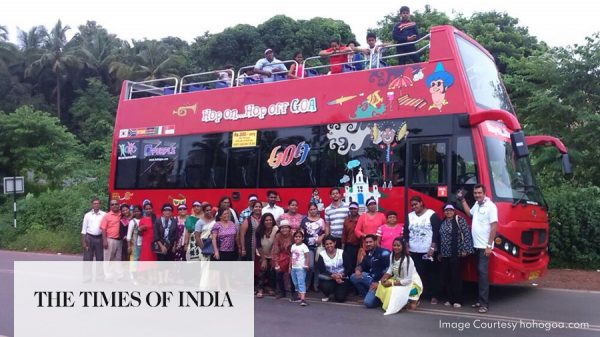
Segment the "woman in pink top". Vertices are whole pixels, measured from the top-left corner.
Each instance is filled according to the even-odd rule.
[[[287,212],[281,215],[278,219],[279,223],[283,220],[288,220],[291,227],[292,234],[299,229],[302,221],[304,217],[304,215],[297,213],[298,205],[298,201],[295,199],[290,199],[288,203],[288,208]]]
[[[363,239],[366,235],[371,234],[375,234],[380,226],[386,223],[386,218],[384,214],[377,211],[377,203],[374,198],[369,198],[366,203],[367,207],[367,212],[360,215],[358,219],[357,224],[355,228],[355,233],[358,238]]]
[[[403,226],[397,224],[397,213],[394,211],[389,211],[386,213],[387,223],[379,227],[376,234],[378,238],[378,242],[379,246],[392,252],[392,248],[394,239],[402,237],[403,231]]]
[[[288,74],[288,78],[293,79],[303,78],[303,57],[302,53],[298,51],[294,53],[293,58],[293,60],[297,62],[291,64]]]

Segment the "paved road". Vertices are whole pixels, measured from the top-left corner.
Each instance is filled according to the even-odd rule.
[[[600,336],[600,292],[545,289],[520,286],[492,287],[491,298],[491,311],[486,315],[477,314],[471,308],[449,309],[441,305],[434,306],[427,304],[414,312],[404,312],[391,316],[383,316],[382,312],[376,309],[369,310],[354,304],[321,303],[319,299],[309,299],[310,306],[304,308],[286,301],[267,298],[255,301],[255,336],[264,337],[284,337],[324,335],[334,337],[341,336],[396,337],[453,335],[468,336],[498,336],[515,334],[533,336]],[[0,336],[13,336],[13,261],[78,260],[82,257],[50,254],[43,254],[0,251]],[[584,322],[589,326],[578,329],[571,328],[546,330],[547,326],[552,327],[573,322]],[[470,289],[468,293],[474,293],[475,289]],[[532,327],[532,319],[537,326]],[[517,325],[514,331],[512,325]]]

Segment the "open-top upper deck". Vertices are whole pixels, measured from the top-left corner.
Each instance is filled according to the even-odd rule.
[[[430,30],[428,48],[422,46],[420,51],[429,51],[420,57],[428,60],[419,63],[278,81],[254,85],[233,86],[233,82],[218,89],[183,92],[186,76],[181,82],[174,78],[166,89],[146,83],[124,82],[115,129],[115,138],[124,138],[163,135],[206,133],[290,126],[335,123],[349,121],[400,118],[419,116],[466,113],[475,115],[484,111],[494,110],[504,119],[519,124],[511,113],[512,109],[491,55],[475,42],[463,33],[450,26],[436,26]],[[143,91],[156,95],[151,97],[135,98],[131,93]],[[305,63],[305,70],[311,70]]]

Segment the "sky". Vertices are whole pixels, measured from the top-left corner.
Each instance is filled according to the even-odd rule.
[[[399,2],[388,0],[363,1],[365,0],[328,1],[310,0],[294,1],[236,0],[178,0],[172,1],[142,0],[4,0],[0,10],[0,24],[8,27],[11,41],[16,42],[17,28],[27,30],[36,24],[51,27],[61,18],[63,25],[71,26],[70,37],[76,32],[76,27],[92,19],[122,39],[158,39],[168,36],[177,36],[189,42],[206,31],[216,33],[237,24],[257,25],[278,14],[284,14],[295,19],[308,19],[318,16],[343,20],[351,27],[359,42],[363,41],[368,28],[374,28],[386,14],[396,13],[401,5],[409,5],[412,11],[423,11],[426,4],[452,17],[458,12],[468,16],[474,12],[495,10],[519,19],[520,25],[528,27],[530,34],[554,47],[586,42],[585,37],[600,31],[600,0],[543,1],[532,0],[476,1],[466,0],[456,1],[440,0]]]

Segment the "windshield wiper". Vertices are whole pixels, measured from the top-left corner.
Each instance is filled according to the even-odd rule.
[[[533,188],[535,191],[536,189],[539,193],[539,187],[534,185],[524,185],[526,184],[522,185],[523,189],[523,192],[520,198],[514,202],[513,202],[512,206],[514,207],[523,201],[527,194],[530,190],[528,189]],[[529,202],[534,203],[537,205],[539,205],[539,203],[534,201],[529,201],[528,199]]]

